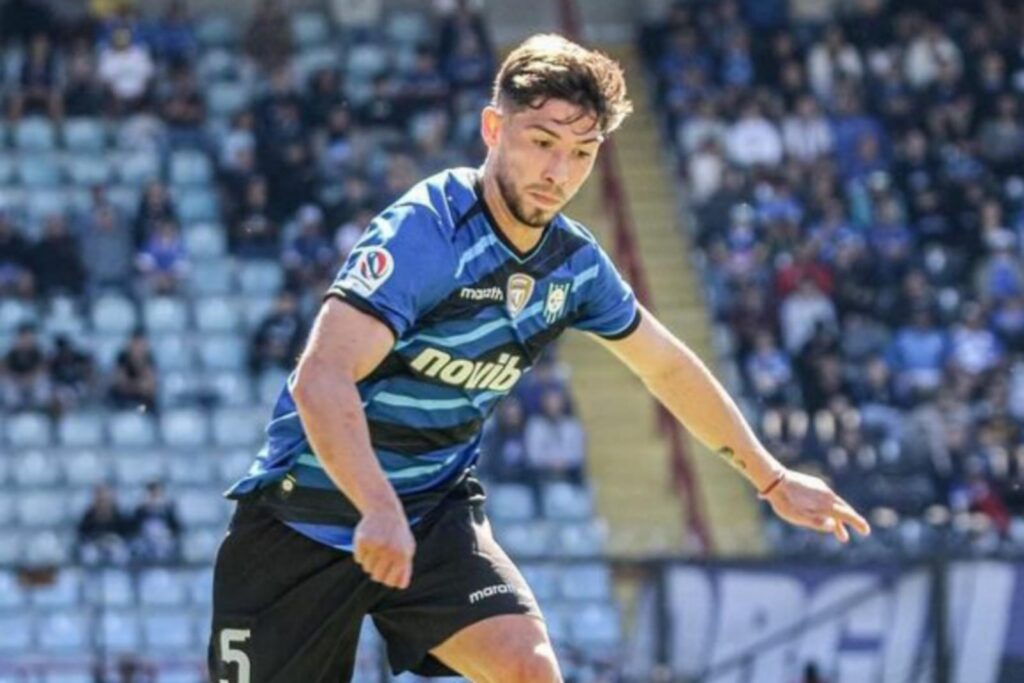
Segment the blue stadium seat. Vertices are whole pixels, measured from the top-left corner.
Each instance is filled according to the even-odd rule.
[[[68,517],[66,506],[67,499],[63,491],[32,490],[18,494],[15,505],[18,524],[22,527],[35,529],[41,527],[54,528],[64,523]]]
[[[293,58],[297,78],[301,81],[308,81],[312,75],[321,70],[337,68],[341,62],[339,53],[334,47],[327,45],[322,45],[304,49]]]
[[[102,152],[106,146],[106,131],[101,120],[94,118],[70,118],[63,124],[63,137],[64,145],[69,151],[93,153]]]
[[[227,253],[227,242],[224,228],[216,223],[199,223],[194,225],[189,225],[184,231],[183,236],[187,253],[193,258],[199,259],[218,258]],[[181,221],[189,222],[215,220],[219,213],[216,205],[216,201],[210,194],[198,194],[193,198],[183,199],[178,203]],[[185,206],[197,200],[209,203],[209,207],[203,211],[202,215],[196,214],[190,215],[184,210]]]
[[[233,261],[229,258],[217,258],[213,259],[197,259],[191,266],[189,277],[189,290],[195,297],[203,297],[213,295],[223,295],[233,293],[235,288],[235,279]]]
[[[152,457],[152,453],[148,450],[143,453],[133,453],[122,454],[114,458],[112,462],[117,483],[123,486],[140,486],[152,481],[163,480],[165,473],[164,461],[160,458]]]
[[[523,575],[538,601],[542,603],[557,597],[559,593],[558,569],[554,566],[549,564],[526,563],[519,566]]]
[[[15,495],[0,495],[0,528],[13,525],[15,521]]]
[[[8,657],[17,654],[23,654],[32,649],[33,641],[33,619],[30,613],[18,611],[13,612],[1,611],[0,616],[0,653],[8,653]]]
[[[162,376],[165,371],[177,371],[195,369],[197,361],[194,346],[188,336],[177,333],[170,333],[153,336],[150,343],[156,364]]]
[[[203,377],[195,371],[183,371],[162,371],[158,388],[159,402],[162,406],[166,407],[190,404],[196,401],[203,388]]]
[[[166,610],[166,611],[142,613],[142,625],[143,639],[149,650],[183,652],[194,650],[194,629],[191,612],[185,610]]]
[[[213,562],[223,535],[223,530],[216,531],[211,528],[200,528],[185,531],[182,543],[182,557],[187,562],[209,564]]]
[[[593,506],[589,492],[585,487],[571,484],[567,482],[551,482],[544,485],[542,492],[542,498],[545,515],[549,518],[555,519],[574,520],[589,519],[593,513]]]
[[[351,80],[367,82],[372,81],[375,76],[385,73],[389,66],[389,59],[388,52],[381,46],[373,44],[354,45],[349,49],[346,64],[347,75]]]
[[[61,459],[64,470],[64,478],[69,485],[85,488],[108,480],[111,476],[110,463],[109,459],[100,455],[97,451],[89,449],[77,449],[65,453]]]
[[[214,443],[219,446],[231,447],[236,446],[253,446],[261,444],[265,435],[264,431],[267,420],[267,415],[263,409],[220,408],[215,411],[212,418]]]
[[[217,196],[213,191],[202,187],[189,186],[180,192],[175,192],[176,197],[175,202],[179,220],[186,225],[203,222],[209,222],[217,220],[220,214]],[[201,242],[196,245],[194,236],[186,230],[185,237],[189,253],[199,257],[218,256],[225,252],[223,247],[211,254],[211,244]],[[198,246],[203,251],[193,252],[194,246]],[[213,245],[224,247],[224,240]]]
[[[212,603],[213,577],[213,570],[211,566],[190,571],[186,580],[191,602],[195,605],[205,607],[209,607]]]
[[[244,305],[241,306],[241,311],[244,321],[244,328],[248,331],[254,331],[263,320],[266,317],[273,311],[275,304],[275,297],[270,294],[252,294],[244,298]]]
[[[282,369],[277,368],[273,368],[264,371],[259,377],[257,389],[257,397],[259,402],[263,405],[273,405],[276,401],[280,394],[290,373]]]
[[[615,651],[620,643],[621,630],[618,611],[612,604],[605,602],[595,602],[574,609],[573,616],[569,623],[571,639],[574,643],[589,649],[598,648],[610,653]]]
[[[226,487],[240,478],[247,472],[255,459],[256,449],[236,448],[217,455],[216,460],[220,480]]]
[[[201,185],[211,182],[213,177],[213,169],[210,160],[206,154],[193,150],[180,150],[172,153],[169,168],[169,178],[172,185],[184,186]]]
[[[48,309],[42,323],[42,330],[45,335],[52,338],[58,334],[64,334],[75,339],[81,339],[86,327],[85,321],[79,313],[74,301],[61,295],[50,300]]]
[[[203,366],[209,370],[223,370],[240,371],[244,369],[247,355],[247,343],[241,336],[234,334],[210,334],[202,337],[198,342],[198,353]]]
[[[66,215],[70,209],[70,195],[66,189],[55,187],[35,188],[29,191],[26,196],[25,211],[27,222],[25,229],[30,236],[35,239],[41,236],[43,222],[51,216],[62,214]]]
[[[151,333],[177,333],[185,331],[188,327],[188,306],[184,300],[167,296],[160,296],[147,299],[143,303],[143,319],[147,330]]]
[[[40,648],[49,652],[68,653],[84,653],[90,649],[91,641],[91,631],[89,627],[89,621],[86,615],[76,610],[61,610],[43,614],[36,622],[35,639]]]
[[[104,425],[102,416],[96,412],[80,410],[67,413],[58,421],[57,433],[60,444],[70,447],[92,447],[102,445],[105,440]]]
[[[430,21],[424,13],[413,11],[397,11],[389,14],[385,24],[385,33],[390,42],[399,45],[411,47],[429,42],[432,30]]]
[[[0,154],[0,185],[5,185],[10,183],[13,181],[15,169],[14,157],[7,154]]]
[[[41,414],[31,413],[18,413],[8,417],[5,423],[5,432],[8,445],[19,449],[49,446],[51,441],[51,427],[48,419]]]
[[[107,334],[126,334],[137,326],[137,316],[135,306],[128,298],[116,295],[106,294],[99,297],[92,302],[91,317],[93,328],[96,332]]]
[[[197,485],[208,485],[216,482],[216,474],[212,457],[206,454],[204,449],[198,453],[194,452],[188,452],[171,454],[166,461],[167,467],[167,476],[169,484],[180,486]]]
[[[565,599],[574,600],[609,601],[612,597],[611,577],[607,566],[599,563],[590,563],[586,564],[574,564],[564,567],[560,575],[561,594]]]
[[[29,595],[30,601],[34,606],[48,608],[68,608],[77,607],[83,596],[83,583],[81,571],[72,567],[65,567],[57,571],[53,582],[49,584],[35,587],[30,590]]]
[[[24,559],[25,539],[23,531],[12,526],[5,525],[0,527],[0,563],[10,566],[16,563],[21,563]],[[6,506],[13,514],[14,503],[10,496],[8,496],[9,500],[0,506]]]
[[[60,472],[57,460],[45,451],[32,449],[22,451],[12,456],[16,458],[12,471],[13,481],[20,487],[27,488],[52,486],[60,481]]]
[[[56,144],[56,129],[50,120],[42,117],[34,116],[23,119],[13,126],[13,142],[15,147],[22,152],[36,152],[52,150]]]
[[[543,520],[536,520],[529,522],[519,522],[496,525],[496,537],[508,553],[514,558],[522,558],[526,559],[540,557],[547,553],[551,544],[552,530],[550,523]],[[488,512],[493,510],[494,506],[488,506]]]
[[[156,152],[149,150],[137,150],[123,155],[117,164],[120,181],[125,184],[138,187],[143,186],[154,180],[160,179],[162,175],[160,160]]]
[[[35,307],[21,300],[15,299],[5,299],[0,301],[0,331],[7,333],[14,333],[21,324],[25,323],[35,323],[38,319],[38,315]],[[7,350],[5,346],[2,351],[5,355]]]
[[[73,183],[88,187],[107,184],[112,176],[112,169],[106,158],[100,155],[92,154],[83,154],[68,158],[66,165],[68,176]]]
[[[41,680],[41,683],[95,683],[95,675],[89,671],[87,665],[82,664],[78,670],[59,670],[47,671]]]
[[[140,605],[144,607],[170,607],[184,605],[189,598],[183,573],[165,568],[154,568],[144,570],[139,574],[138,581]]]
[[[251,88],[241,81],[219,80],[208,85],[206,89],[206,103],[209,113],[215,117],[229,118],[246,107],[251,97]]]
[[[204,47],[221,47],[231,45],[237,42],[239,35],[239,24],[234,16],[227,14],[209,14],[200,19],[196,28],[196,37]]]
[[[205,388],[208,393],[216,398],[218,405],[222,406],[243,407],[253,405],[253,387],[248,375],[235,370],[204,372],[205,381]]]
[[[141,189],[135,186],[134,185],[116,185],[108,186],[106,191],[107,197],[112,204],[116,207],[130,220],[136,216],[141,196]]]
[[[142,448],[152,446],[155,442],[155,427],[152,417],[135,411],[122,411],[111,414],[108,423],[108,428],[111,444],[118,447],[133,448]]]
[[[176,448],[197,450],[209,440],[209,423],[204,413],[198,409],[186,408],[179,408],[165,411],[160,418],[160,428],[163,441],[165,445]]]
[[[280,265],[276,261],[266,260],[244,261],[240,266],[239,273],[239,283],[243,294],[254,294],[275,295],[280,291],[284,280],[283,271]]]
[[[179,514],[183,526],[187,528],[212,527],[222,524],[231,504],[221,497],[219,489],[190,487],[179,492],[176,497]]]
[[[588,522],[573,522],[561,524],[554,545],[550,546],[551,551],[574,557],[590,557],[598,555],[603,551],[605,539],[605,533],[601,524],[593,520]]]
[[[488,514],[495,520],[512,522],[530,520],[536,516],[533,493],[529,487],[521,484],[494,484],[489,492]]]
[[[104,610],[99,620],[98,640],[106,650],[114,653],[131,652],[137,652],[141,644],[141,625],[138,613],[133,610]]]
[[[86,584],[87,598],[89,604],[107,609],[113,607],[133,607],[136,602],[136,596],[135,583],[131,574],[128,570],[117,568],[105,568],[93,574]]]
[[[300,49],[309,46],[322,44],[328,40],[330,33],[330,26],[327,19],[322,13],[313,11],[301,11],[291,15],[291,31],[296,44]]]
[[[16,571],[3,568],[0,572],[0,614],[3,614],[13,609],[22,607],[27,602],[27,594],[18,578]]]
[[[118,354],[124,349],[127,339],[125,334],[96,334],[90,335],[89,348],[99,369],[104,372],[110,372],[114,367]]]
[[[241,311],[246,302],[244,300],[217,296],[210,296],[196,301],[194,312],[197,331],[205,333],[234,332],[240,329]]]
[[[63,176],[59,162],[55,155],[43,153],[21,155],[17,161],[17,173],[21,183],[28,188],[36,188],[53,187],[60,184]]]

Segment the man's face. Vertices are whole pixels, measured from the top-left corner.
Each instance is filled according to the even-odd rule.
[[[572,199],[590,174],[603,136],[595,126],[595,119],[590,113],[578,119],[580,107],[562,100],[550,99],[539,108],[526,107],[521,110],[501,112],[491,106],[484,109],[483,136],[493,158],[498,184],[504,200],[514,217],[527,226],[542,228]]]

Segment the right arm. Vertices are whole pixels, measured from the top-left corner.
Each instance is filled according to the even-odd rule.
[[[393,587],[406,588],[409,582],[415,543],[400,500],[382,470],[372,449],[367,421],[356,384],[376,368],[393,347],[395,339],[390,329],[380,321],[335,298],[330,298],[322,307],[311,332],[309,341],[299,361],[291,391],[309,442],[331,480],[351,500],[362,516],[355,530],[354,558],[374,580]]]

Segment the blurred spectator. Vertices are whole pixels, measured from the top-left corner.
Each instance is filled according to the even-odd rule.
[[[179,291],[181,284],[188,272],[189,264],[183,239],[176,224],[170,220],[165,220],[157,226],[156,230],[137,257],[137,266],[144,279],[148,291],[157,294],[173,294]]]
[[[112,288],[127,293],[130,289],[135,253],[131,229],[118,210],[108,202],[104,201],[95,204],[83,220],[80,229],[82,257],[92,290]]]
[[[107,485],[101,484],[94,487],[92,500],[80,519],[77,528],[77,553],[80,561],[87,565],[127,564],[129,558],[128,540],[132,531],[132,523],[130,517],[122,512],[117,502],[114,491]]]
[[[783,146],[782,139],[776,126],[763,115],[757,102],[751,101],[743,106],[738,120],[731,126],[727,136],[727,146],[731,160],[741,166],[748,167],[758,165],[775,166],[783,159]]]
[[[122,409],[135,409],[140,408],[153,412],[156,408],[157,371],[154,359],[149,347],[148,339],[143,331],[135,331],[127,344],[117,355],[109,396],[115,408]]]
[[[242,204],[237,213],[237,217],[229,224],[229,245],[232,253],[242,257],[253,258],[276,258],[280,252],[280,234],[278,224],[269,217],[269,200],[266,180],[259,175],[250,179],[246,188]]]
[[[457,38],[454,52],[449,55],[443,65],[443,71],[452,87],[456,92],[485,92],[490,84],[494,74],[495,66],[491,54],[486,45],[475,33],[464,33]]]
[[[332,270],[336,262],[336,252],[324,229],[322,212],[317,206],[309,204],[304,206],[299,210],[296,221],[296,233],[285,246],[281,255],[281,262],[285,269],[288,286],[295,291],[301,291],[313,283],[321,279]]]
[[[785,401],[792,376],[792,370],[788,357],[776,344],[771,332],[763,331],[756,336],[754,351],[746,358],[745,369],[747,380],[751,385],[754,395],[767,404],[774,405]]]
[[[12,295],[22,297],[28,297],[33,294],[34,286],[34,280],[31,269],[32,260],[30,244],[15,228],[8,213],[0,208],[0,296]]]
[[[10,348],[5,354],[3,368],[3,395],[4,405],[10,410],[42,410],[49,406],[50,385],[44,352],[39,344],[35,327],[31,324],[26,323],[19,326],[17,334]]]
[[[542,393],[540,413],[527,418],[524,437],[530,471],[544,480],[553,479],[564,479],[578,484],[583,482],[583,464],[585,452],[585,439],[582,425],[569,414],[564,392],[556,389]]]
[[[167,221],[177,221],[177,215],[172,201],[165,184],[157,179],[147,185],[141,198],[139,206],[136,211],[133,232],[134,244],[136,248],[142,248],[156,231],[157,226]]]
[[[244,47],[247,53],[259,63],[261,67],[269,71],[279,66],[289,58],[293,50],[292,37],[288,15],[278,0],[261,0],[256,9],[252,14],[245,32]]]
[[[105,93],[96,73],[96,61],[91,46],[88,42],[81,40],[72,44],[66,67],[66,81],[62,89],[63,105],[64,114],[69,117],[98,117],[103,113],[105,102]]]
[[[527,459],[525,437],[525,416],[522,405],[514,394],[501,400],[497,407],[495,420],[489,424],[489,428],[485,433],[481,451],[486,454],[481,460],[482,473],[499,481],[524,481],[528,479],[527,470],[529,464]]]
[[[147,563],[177,561],[180,556],[180,536],[182,530],[174,501],[167,497],[163,485],[158,482],[151,482],[146,485],[144,498],[134,510],[132,549],[135,558]]]
[[[909,399],[922,392],[927,393],[933,392],[942,381],[943,371],[948,360],[949,348],[948,335],[942,330],[935,327],[933,317],[928,309],[920,309],[913,313],[909,325],[898,329],[888,350],[888,362],[895,374],[897,393],[901,399]]]
[[[203,126],[206,117],[204,100],[197,84],[193,70],[187,64],[174,68],[169,83],[162,94],[161,116],[167,125],[168,140],[173,147],[194,147],[202,149],[205,144],[205,136]]]
[[[180,66],[190,63],[193,59],[197,50],[197,43],[185,0],[167,0],[163,14],[154,24],[150,33],[150,42],[157,58],[174,66]]]
[[[397,86],[399,99],[403,106],[414,112],[442,105],[448,95],[449,87],[447,80],[441,75],[435,54],[430,48],[424,46],[417,50],[412,70],[402,75],[400,82]]]
[[[305,335],[305,325],[298,308],[298,303],[294,295],[287,291],[278,294],[273,310],[259,323],[251,339],[249,361],[250,372],[257,375],[267,368],[274,367],[289,370],[295,366]]]
[[[800,683],[828,683],[828,681],[820,674],[818,665],[814,662],[808,662],[804,668],[803,674],[799,682]]]
[[[11,44],[26,43],[34,35],[40,33],[51,34],[55,28],[53,12],[48,3],[43,0],[7,0],[0,8],[0,39],[9,40]]]
[[[343,262],[348,256],[374,217],[374,213],[366,209],[358,210],[351,220],[342,224],[336,231],[334,241],[338,262]]]
[[[43,229],[43,236],[31,249],[30,255],[37,292],[47,296],[62,294],[77,296],[82,294],[85,281],[86,273],[79,244],[68,231],[66,218],[63,214],[55,213],[45,217]]]
[[[974,376],[986,373],[996,368],[1004,358],[1003,348],[993,331],[986,327],[983,310],[977,303],[969,302],[963,305],[961,323],[952,329],[950,337],[950,363],[953,369]]]
[[[48,35],[44,31],[33,35],[22,63],[18,86],[11,95],[9,116],[13,119],[18,119],[24,114],[42,114],[58,119],[62,116],[62,103],[57,81],[57,60]]]
[[[58,335],[55,339],[53,352],[48,361],[49,371],[52,384],[53,405],[54,411],[58,414],[77,408],[90,398],[95,378],[92,357],[87,353],[77,348],[66,335]]]
[[[834,306],[829,298],[825,296],[812,277],[806,276],[800,280],[796,290],[782,301],[780,315],[782,333],[786,349],[792,353],[797,352],[812,335],[819,322],[835,330],[837,318]]]
[[[100,54],[98,73],[100,79],[108,89],[113,99],[114,111],[120,113],[127,113],[132,111],[148,97],[151,80],[155,74],[155,68],[146,46],[133,42],[131,31],[126,28],[119,28],[112,33],[110,46],[103,49]]]
[[[563,400],[568,409],[569,414],[573,412],[570,395],[567,386],[564,367],[552,354],[546,354],[541,356],[534,365],[530,372],[526,374],[516,386],[515,392],[521,402],[527,416],[532,416],[541,412],[544,395],[551,391],[557,391],[563,394]]]

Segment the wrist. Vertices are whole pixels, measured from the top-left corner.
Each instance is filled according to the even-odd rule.
[[[763,500],[769,498],[788,477],[788,470],[782,468],[766,486],[758,488],[758,497]]]

